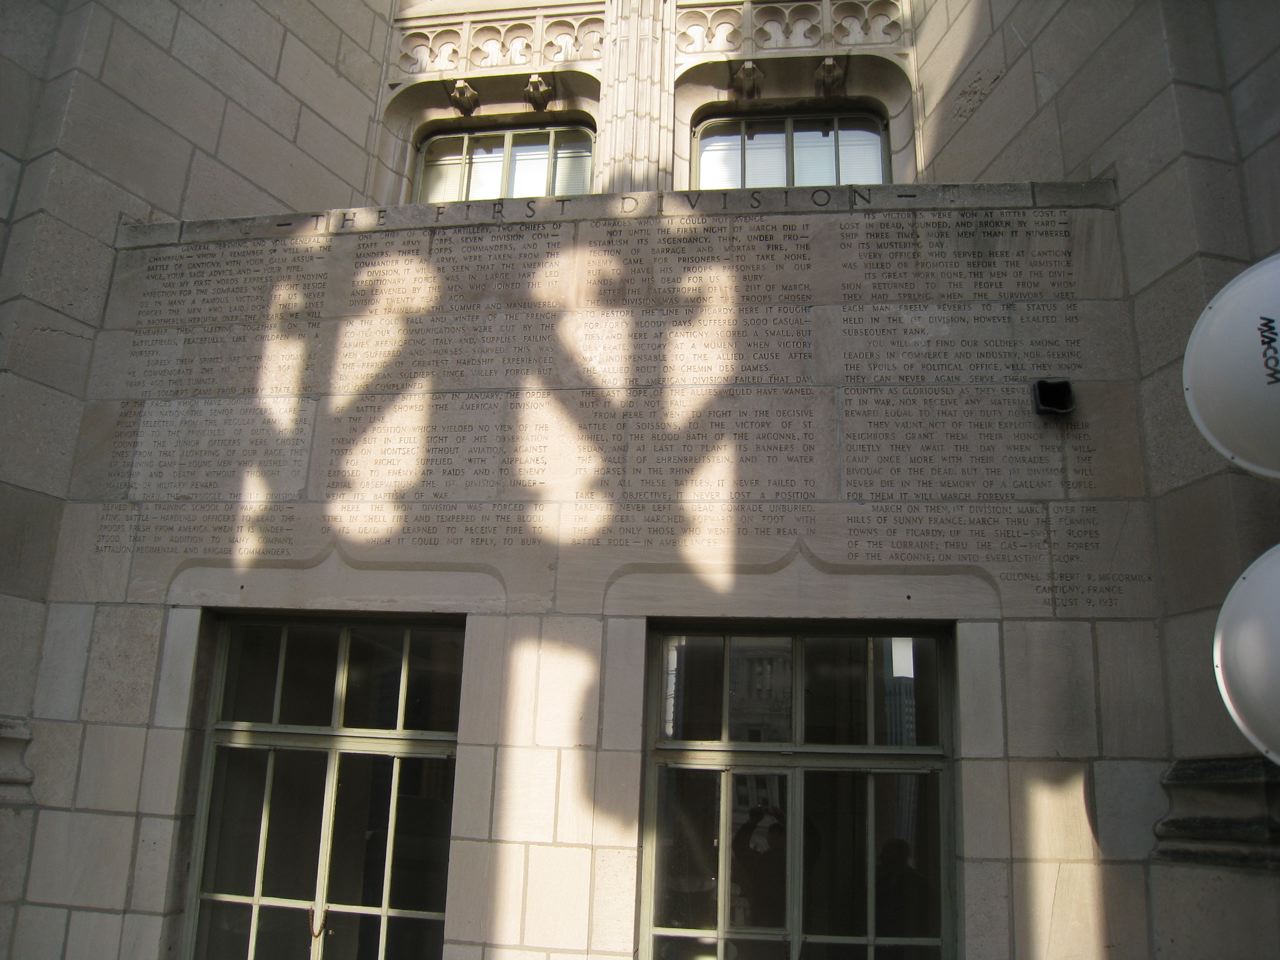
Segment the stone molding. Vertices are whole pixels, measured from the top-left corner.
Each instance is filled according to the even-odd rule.
[[[10,718],[0,718],[0,803],[25,803],[31,800],[30,786],[33,781],[33,773],[24,763],[23,755],[31,738],[31,731],[26,721]]]
[[[1280,767],[1260,756],[1246,757],[1203,758],[1176,760],[1161,780],[1171,802],[1169,813],[1154,827],[1157,839],[1156,857],[1163,860],[1280,871]]]
[[[581,3],[543,6],[537,14],[520,7],[479,12],[428,14],[416,8],[395,19],[400,38],[398,68],[406,77],[467,76],[516,71],[547,71],[566,64],[598,74],[604,55],[607,12],[605,3]],[[857,51],[906,52],[908,39],[902,7],[896,0],[821,0],[817,2],[771,3],[729,1],[677,3],[673,44],[677,70],[707,61],[805,55],[833,56]]]
[[[598,74],[604,43],[604,3],[578,4],[540,7],[540,12],[531,13],[527,7],[467,15],[419,15],[398,17],[395,25],[400,35],[398,69],[412,79],[436,76],[471,76],[516,71],[545,72],[566,64]]]

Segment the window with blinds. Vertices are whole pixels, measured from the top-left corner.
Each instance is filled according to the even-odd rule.
[[[781,117],[708,121],[698,129],[696,185],[703,189],[721,189],[885,183],[884,138],[881,123],[871,116],[846,116]]]
[[[578,126],[540,129],[512,129],[503,131],[455,134],[429,138],[420,149],[420,164],[416,195],[417,201],[427,203],[531,197],[580,195],[590,192],[593,139],[591,132]]]

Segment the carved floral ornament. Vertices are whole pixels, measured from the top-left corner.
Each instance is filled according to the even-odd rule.
[[[600,60],[604,36],[603,14],[586,13],[574,16],[439,23],[409,26],[402,23],[400,67],[408,74],[455,73],[494,68],[535,68],[567,63],[580,63]]]
[[[902,37],[902,11],[899,3],[891,0],[825,0],[817,3],[738,3],[682,6],[677,15],[677,50],[685,56],[712,53],[750,53],[826,49],[877,44],[898,44]]]

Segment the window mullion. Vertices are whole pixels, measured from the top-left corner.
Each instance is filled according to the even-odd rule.
[[[320,921],[322,931],[327,924],[327,891],[333,834],[333,825],[341,755],[337,750],[329,750],[327,761],[325,792],[322,808],[321,832],[317,870],[314,911],[315,915],[312,919],[312,929],[313,939],[320,939],[314,937],[316,920]]]
[[[787,928],[789,936],[790,960],[796,960],[800,957],[803,916],[803,896],[804,810],[804,769],[794,767],[789,776],[787,873],[788,877],[787,894]]]
[[[388,824],[384,862],[384,869],[380,910],[380,933],[378,958],[384,957],[389,923],[388,913],[389,909],[393,868],[394,840],[397,828],[399,781],[401,772],[402,758],[394,757],[393,762],[389,801]]]
[[[276,670],[275,685],[273,693],[272,720],[273,725],[279,723],[284,681],[284,675],[289,637],[288,627],[283,627],[281,631]]]
[[[731,638],[727,633],[720,637],[722,646],[721,653],[721,721],[719,741],[725,744],[729,739],[729,713],[731,684],[730,675],[730,660]]]
[[[793,120],[790,116],[784,119],[785,180],[787,187],[794,186],[794,155]]]
[[[249,938],[249,951],[247,960],[255,960],[256,942],[256,932],[258,926],[265,865],[265,856],[268,839],[272,786],[274,778],[275,758],[275,750],[267,750],[267,767],[264,782],[263,802],[260,817],[259,833]]]
[[[725,941],[727,937],[731,889],[730,867],[732,815],[732,768],[727,768],[720,771],[720,822],[718,851],[717,912],[717,927],[716,931],[717,951],[717,960],[725,960]]]
[[[867,812],[866,825],[866,862],[865,866],[867,894],[867,924],[868,938],[873,945],[871,949],[874,958],[876,934],[875,913],[876,908],[875,885],[875,864],[877,852],[875,848],[875,773],[865,773],[866,807]]]
[[[407,626],[403,633],[402,640],[401,659],[396,720],[396,731],[403,731],[407,699],[408,667],[411,631]]]
[[[334,711],[331,723],[331,728],[340,728],[344,726],[345,701],[348,684],[350,644],[350,627],[344,627],[340,633],[338,655],[338,668],[335,672]]]
[[[556,155],[555,148],[557,131],[554,129],[547,131],[547,168],[544,183],[543,196],[553,196],[553,192],[555,180]]]

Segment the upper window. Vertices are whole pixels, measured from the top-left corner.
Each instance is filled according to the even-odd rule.
[[[462,627],[451,623],[238,621],[225,625],[218,655],[221,675],[202,800],[204,841],[196,858],[194,956],[200,960],[258,960],[288,958],[323,960],[384,960],[441,957],[461,670]]]
[[[868,115],[845,116],[785,117],[715,120],[703,124],[697,132],[698,184],[702,189],[869,184],[884,183],[884,149],[881,123]]]
[[[528,197],[580,195],[590,191],[593,138],[591,132],[578,126],[538,129],[514,129],[492,132],[456,134],[432,137],[422,143],[417,195],[418,202],[443,202]]]
[[[906,625],[874,631],[816,629],[753,631],[680,630],[653,637],[651,685],[657,692],[651,727],[646,859],[647,883],[647,958],[666,960],[941,960],[945,938],[944,726],[940,690],[941,632]]]

